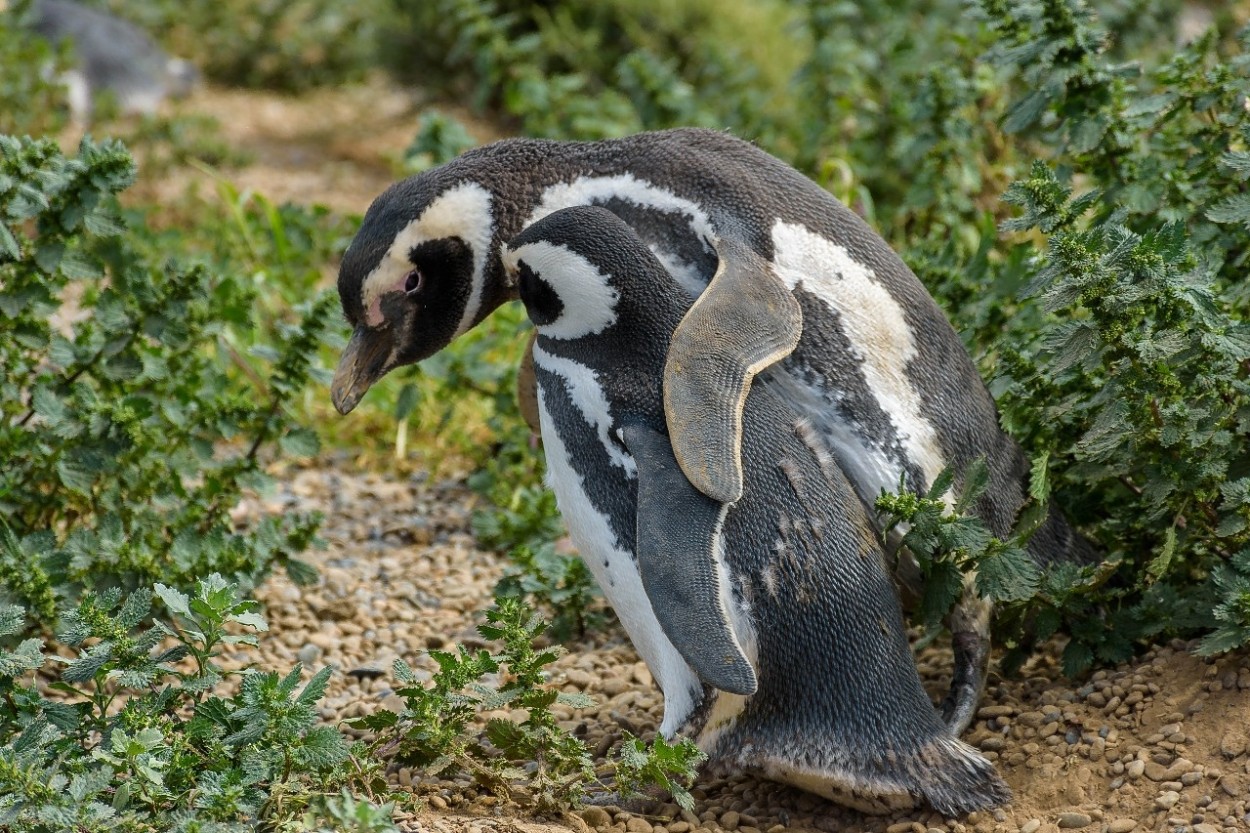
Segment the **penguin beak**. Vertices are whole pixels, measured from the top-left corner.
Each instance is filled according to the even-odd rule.
[[[385,373],[387,360],[392,352],[391,328],[372,329],[362,325],[356,328],[341,356],[331,386],[331,398],[337,410],[345,415],[353,410],[370,387]]]

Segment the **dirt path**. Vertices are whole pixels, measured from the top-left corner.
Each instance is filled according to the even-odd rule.
[[[1244,654],[1206,663],[1174,645],[1152,651],[1135,664],[1097,673],[1077,687],[1062,679],[1053,652],[1035,659],[1017,680],[992,679],[983,706],[966,738],[993,759],[1017,797],[1006,809],[949,821],[925,810],[875,819],[835,807],[798,791],[743,777],[701,781],[693,792],[699,802],[695,814],[680,813],[671,805],[649,818],[597,807],[581,813],[589,827],[633,833],[686,833],[692,829],[779,833],[785,828],[886,833],[949,831],[1048,833],[1059,829],[1224,832],[1250,830],[1250,758],[1247,754],[1250,659]],[[426,674],[435,668],[425,651],[459,642],[479,645],[473,613],[487,604],[504,564],[499,557],[476,549],[467,525],[475,497],[457,483],[305,470],[290,476],[285,492],[270,503],[324,511],[328,549],[312,556],[324,572],[321,585],[308,591],[278,577],[260,591],[273,629],[261,652],[278,667],[298,659],[315,668],[327,663],[338,667],[322,710],[331,723],[399,703],[390,689],[390,664],[399,656]],[[648,736],[661,718],[661,697],[618,626],[569,647],[552,680],[565,690],[593,695],[597,708],[562,712],[565,724],[602,757],[619,740],[622,729]],[[391,778],[423,795],[430,810],[404,821],[409,830],[534,832],[535,819],[464,781],[437,782],[401,768]],[[932,646],[917,658],[922,677],[936,699],[949,681],[949,651]],[[260,506],[245,506],[242,515],[262,511]]]

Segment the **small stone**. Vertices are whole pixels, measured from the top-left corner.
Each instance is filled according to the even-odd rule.
[[[1108,833],[1128,833],[1133,830],[1138,826],[1138,821],[1131,819],[1115,819],[1108,824]]]
[[[653,827],[647,820],[637,816],[631,816],[626,823],[626,829],[627,833],[652,833]]]
[[[1245,795],[1247,791],[1245,785],[1241,783],[1240,779],[1234,775],[1226,775],[1219,780],[1219,787],[1228,795],[1235,798]]]
[[[1202,778],[1202,774],[1197,771],[1191,771],[1182,775],[1180,780],[1183,786],[1192,786],[1200,782]]]
[[[448,805],[445,799],[438,795],[431,795],[428,800],[430,805],[436,809],[440,810],[444,810],[448,809]]]
[[[1226,758],[1230,760],[1235,758],[1246,752],[1247,746],[1245,738],[1241,734],[1230,731],[1225,733],[1220,743],[1220,752]]]
[[[597,807],[588,807],[580,811],[579,815],[587,825],[593,828],[598,829],[609,828],[612,824],[612,818],[603,808]]]
[[[1135,780],[1141,777],[1144,772],[1146,765],[1144,761],[1138,760],[1133,760],[1126,765],[1126,774],[1130,780]]]
[[[582,689],[588,688],[592,681],[592,675],[583,670],[574,668],[566,671],[565,676],[569,683]]]
[[[1205,823],[1200,823],[1193,826],[1193,833],[1220,833],[1220,829],[1213,825]]]
[[[322,648],[310,642],[304,645],[299,651],[297,655],[298,660],[306,666],[310,666],[315,663],[320,657],[322,653]]]
[[[1170,810],[1179,801],[1180,797],[1179,793],[1170,790],[1164,792],[1155,799],[1155,804],[1159,809],[1166,810]]]
[[[1019,829],[1019,833],[1035,833],[1041,826],[1042,822],[1038,819],[1030,819],[1022,824]]]
[[[886,833],[910,833],[912,826],[910,821],[902,821],[889,825],[886,829]]]
[[[1085,827],[1092,823],[1092,819],[1088,814],[1077,812],[1063,812],[1058,815],[1057,820],[1058,827],[1062,829],[1076,829]]]
[[[726,830],[733,831],[738,828],[740,821],[739,813],[731,810],[721,815],[719,821],[721,826]]]

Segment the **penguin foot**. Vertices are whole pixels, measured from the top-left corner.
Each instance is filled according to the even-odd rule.
[[[989,637],[976,632],[965,631],[952,633],[954,664],[952,680],[949,691],[941,706],[942,717],[953,737],[959,737],[967,728],[974,718],[984,691],[988,674],[989,646]]]
[[[926,745],[915,758],[924,768],[913,775],[919,785],[922,796],[936,810],[946,817],[958,817],[973,812],[996,807],[1011,801],[1011,790],[995,770],[992,764],[973,748],[955,738],[939,738]]]

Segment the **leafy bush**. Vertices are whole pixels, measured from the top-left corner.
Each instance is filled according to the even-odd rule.
[[[375,63],[377,37],[391,22],[389,2],[377,0],[344,4],[328,0],[263,0],[256,2],[232,0],[210,3],[179,3],[168,0],[93,0],[99,5],[155,34],[159,33],[162,44],[170,53],[192,61],[207,78],[225,84],[294,91],[361,80]]]
[[[1070,674],[1093,663],[1124,660],[1141,641],[1199,634],[1203,654],[1227,650],[1250,642],[1250,333],[1242,265],[1250,231],[1241,175],[1250,129],[1246,92],[1250,69],[1243,42],[1222,42],[1213,33],[1144,67],[1113,57],[1111,39],[1090,10],[1074,1],[1008,2],[981,0],[992,39],[987,52],[1008,92],[991,114],[1007,133],[1018,137],[1015,147],[1044,155],[1002,197],[1022,215],[1002,222],[1003,238],[963,246],[922,241],[911,257],[940,300],[945,301],[991,378],[1005,425],[1047,469],[1048,486],[1108,555],[1102,567],[1057,566],[1034,581],[1015,583],[998,627],[1017,662],[1027,648],[1061,628],[1072,636],[1063,658]],[[977,561],[986,546],[1002,548],[981,530],[962,540],[937,540],[931,564]],[[955,534],[965,524],[932,503],[926,525]],[[888,499],[884,505],[898,518],[915,509]],[[941,590],[938,609],[953,598]]]
[[[542,646],[548,625],[519,599],[499,598],[478,629],[484,638],[502,643],[499,654],[457,646],[455,652],[431,651],[439,667],[429,687],[422,686],[410,666],[398,659],[393,669],[402,686],[396,693],[406,701],[402,713],[383,709],[350,724],[379,733],[370,746],[373,753],[441,775],[464,770],[485,787],[545,814],[578,805],[594,776],[590,753],[581,740],[560,728],[551,707],[557,703],[573,708],[590,708],[595,702],[585,695],[565,693],[546,687],[547,667],[561,656],[563,648]],[[672,790],[685,807],[689,797],[685,790],[703,756],[692,742],[682,739],[670,746],[661,737],[650,747],[630,736],[615,767],[619,784],[628,790],[650,785]],[[483,728],[475,725],[483,713],[506,708],[525,710],[527,719],[518,723],[506,718],[489,718]],[[489,676],[504,680],[503,685],[489,686],[483,681]]]
[[[243,494],[267,487],[262,451],[276,446],[290,455],[316,454],[317,435],[291,422],[291,407],[309,379],[311,363],[335,306],[327,295],[305,306],[301,319],[285,328],[280,347],[256,378],[241,380],[228,371],[229,355],[217,352],[227,330],[248,331],[255,291],[234,277],[218,277],[201,266],[185,267],[143,256],[122,220],[115,196],[134,180],[133,162],[120,144],[84,140],[76,158],[65,158],[52,142],[0,137],[0,315],[7,337],[0,341],[0,456],[7,462],[0,473],[0,518],[12,532],[0,554],[0,571],[10,592],[49,586],[71,598],[83,587],[143,588],[158,580],[186,588],[197,578],[216,571],[250,588],[276,563],[306,581],[310,570],[294,557],[312,543],[318,519],[296,514],[259,519],[248,532],[237,532],[229,514]],[[24,597],[44,626],[52,626],[45,590],[42,598]]]
[[[313,724],[331,669],[323,669],[300,689],[300,666],[282,677],[270,671],[229,671],[217,662],[224,650],[256,645],[256,633],[268,629],[254,602],[241,599],[236,589],[216,574],[200,581],[191,596],[157,583],[155,590],[170,616],[148,623],[154,591],[87,593],[64,617],[58,642],[73,649],[72,655],[45,650],[40,639],[26,639],[13,651],[0,651],[0,827],[39,833],[69,830],[234,830],[262,823],[277,831],[316,818],[318,805],[333,818],[343,801],[337,794],[347,780],[349,748],[337,729]],[[0,638],[22,632],[21,610],[12,606],[0,611]],[[241,683],[231,697],[211,693],[227,678]],[[53,696],[42,695],[35,672],[51,674]],[[374,807],[369,819],[389,810]]]

